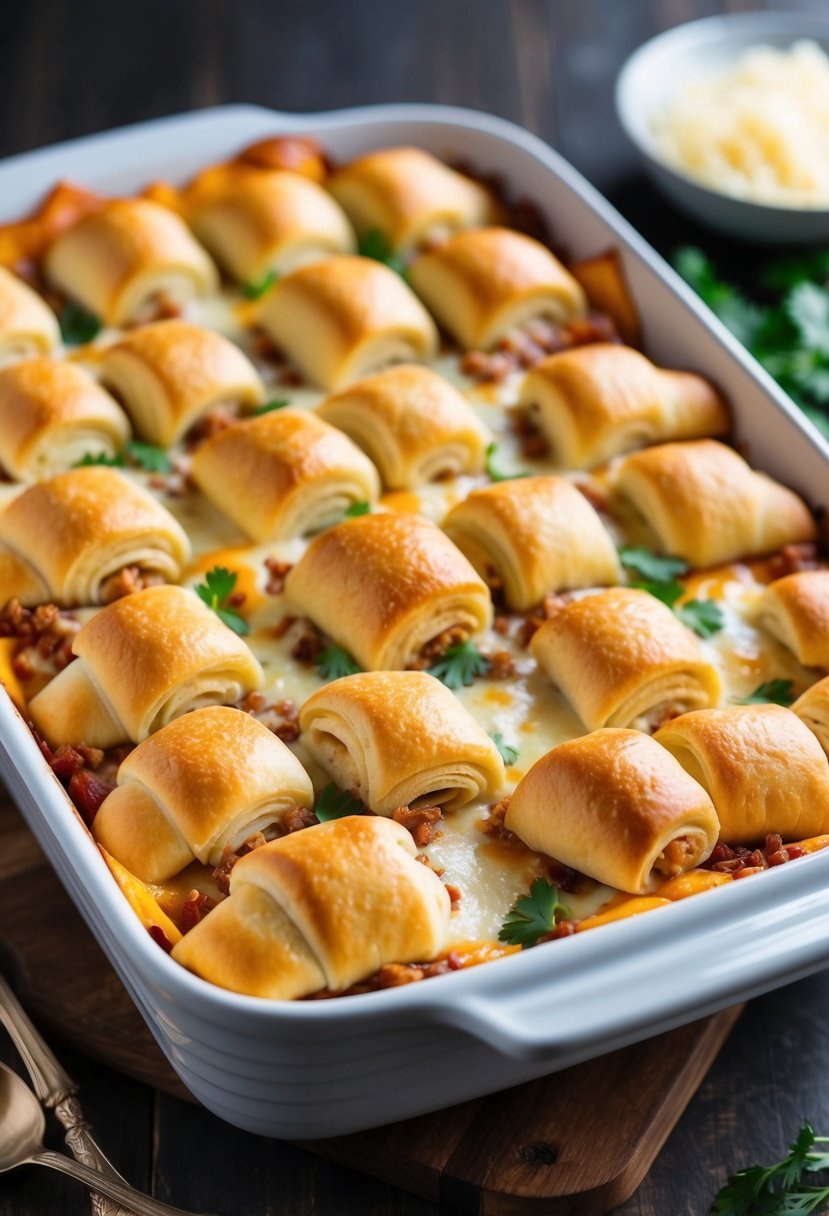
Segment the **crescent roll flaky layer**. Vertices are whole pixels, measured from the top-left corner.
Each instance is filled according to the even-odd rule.
[[[395,363],[428,359],[437,353],[438,337],[434,322],[402,278],[383,264],[365,257],[333,257],[302,267],[278,281],[263,300],[259,316],[260,324],[308,381],[328,390],[338,389]]]
[[[327,986],[332,991],[344,989],[376,971],[383,963],[430,960],[445,946],[451,906],[445,887],[428,867],[415,860],[416,847],[408,831],[389,819],[371,816],[351,816],[312,827],[262,846],[238,861],[231,872],[231,894],[177,944],[172,955],[187,968],[222,987],[256,996],[293,999]]]
[[[234,424],[207,440],[196,452],[190,474],[204,494],[252,538],[260,542],[295,537],[322,529],[342,519],[348,508],[359,501],[376,502],[380,491],[379,477],[371,461],[345,434],[321,419],[304,411],[285,409]]]
[[[651,729],[667,714],[716,705],[721,695],[721,680],[715,668],[706,661],[695,637],[660,600],[646,592],[620,586],[566,604],[535,633],[530,646],[533,654],[590,731],[603,726]]]
[[[39,295],[21,279],[4,267],[0,265],[0,364],[12,358],[29,356],[48,352],[58,345],[61,339],[60,329],[56,316]]]
[[[49,600],[68,607],[98,604],[109,599],[107,581],[128,566],[164,582],[176,582],[191,553],[188,537],[173,516],[150,494],[113,468],[85,467],[65,472],[32,486],[13,499],[0,514],[0,598],[15,596],[28,606]],[[13,571],[22,570],[20,583]],[[33,575],[38,583],[32,588]]]
[[[818,740],[825,753],[829,756],[829,675],[815,683],[808,689],[792,704],[791,709],[812,732]]]
[[[586,298],[580,285],[551,252],[537,240],[509,229],[500,227],[478,229],[460,233],[441,246],[424,254],[415,261],[409,272],[412,285],[441,324],[464,349],[488,349],[512,330],[520,329],[535,320],[544,318],[560,324],[586,314]]]
[[[118,325],[139,319],[161,293],[181,303],[218,289],[218,273],[207,253],[194,239],[183,220],[170,209],[148,199],[116,199],[99,211],[85,217],[57,237],[47,249],[42,269],[51,284],[102,318],[107,324]]]
[[[493,741],[445,686],[425,672],[366,672],[338,679],[313,694],[302,707],[299,720],[304,744],[341,789],[352,790],[374,814],[389,816],[400,807],[442,806],[448,812],[479,798],[492,798],[505,784],[504,762]]]
[[[707,380],[691,373],[659,369],[637,350],[619,345],[597,343],[550,355],[526,374],[518,400],[544,433],[555,459],[566,468],[591,468],[617,455],[664,440],[689,439],[726,434],[730,428],[729,414],[720,396]]]
[[[70,468],[88,454],[113,457],[130,439],[131,429],[126,416],[117,403],[86,371],[71,362],[58,362],[45,357],[38,357],[20,362],[0,370],[0,464],[15,480],[34,481]]]
[[[489,224],[500,218],[500,208],[491,192],[477,182],[452,169],[424,150],[411,147],[397,147],[371,152],[336,171],[326,184],[346,212],[360,235],[379,229],[395,251],[405,252],[437,233]]]
[[[617,474],[617,490],[646,520],[663,550],[687,560],[692,566],[704,567],[771,552],[786,544],[814,540],[817,534],[815,522],[805,503],[797,495],[765,475],[756,472],[733,450],[712,439],[663,444],[626,457]]]
[[[468,561],[437,526],[420,516],[373,514],[349,520],[320,534],[285,578],[285,592],[291,601],[335,642],[347,649],[365,670],[402,670],[417,659],[426,644],[448,630],[458,627],[472,634],[487,628],[493,616],[489,590]]]
[[[722,838],[729,844],[759,844],[768,833],[778,833],[788,842],[829,832],[829,763],[817,739],[795,713],[779,705],[763,704],[706,710],[684,714],[663,726],[654,736],[710,794],[720,820]]]
[[[263,684],[263,671],[246,644],[191,592],[176,586],[154,586],[130,594],[103,609],[80,629],[71,647],[78,659],[68,665],[30,703],[31,718],[39,732],[52,744],[84,742],[91,746],[105,748],[128,741],[139,742],[184,713],[204,705],[231,704]]]
[[[354,233],[344,211],[325,189],[300,173],[254,169],[239,164],[234,171],[225,175],[223,185],[209,193],[205,199],[189,210],[188,219],[197,236],[225,270],[240,282],[259,280],[271,270],[284,274],[307,262],[335,254],[347,254],[357,251]]]
[[[482,471],[491,434],[459,391],[445,379],[429,368],[417,365],[401,365],[376,374],[328,398],[318,407],[317,415],[344,432],[367,453],[379,470],[384,484],[389,490],[412,489],[441,477]]]
[[[127,869],[145,882],[160,882],[180,872],[196,858],[204,864],[218,866],[225,848],[237,849],[253,835],[273,829],[285,812],[297,806],[311,807],[314,795],[311,780],[289,748],[261,723],[239,709],[211,705],[180,717],[140,744],[119,766],[117,787],[103,802],[93,821],[94,838]]]
[[[806,666],[829,669],[829,570],[795,572],[773,582],[763,591],[757,606],[757,622],[768,630],[794,653],[800,663]]]
[[[667,878],[698,866],[709,856],[718,839],[719,823],[711,798],[680,764],[647,735],[628,729],[601,729],[561,744],[537,761],[519,783],[510,800],[504,824],[534,850],[547,854],[609,886],[634,894],[647,893]]]
[[[165,320],[138,327],[105,350],[101,363],[101,379],[118,397],[130,415],[138,433],[149,442],[166,448],[176,443],[207,411],[222,404],[249,409],[263,402],[265,393],[261,378],[251,362],[235,344],[216,332],[179,320]]]
[[[493,575],[502,586],[507,606],[516,611],[525,611],[537,604],[547,592],[619,583],[621,574],[616,547],[594,508],[572,484],[555,476],[538,476],[501,482],[472,491],[466,499],[451,509],[442,527],[485,580],[492,582]]]

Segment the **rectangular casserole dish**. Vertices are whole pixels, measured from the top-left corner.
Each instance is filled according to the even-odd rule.
[[[424,983],[332,1001],[281,1003],[240,996],[207,984],[177,965],[152,942],[120,893],[6,693],[0,694],[0,745],[6,782],[39,842],[145,1018],[168,1059],[194,1096],[220,1117],[255,1133],[294,1139],[328,1137],[422,1113],[524,1081],[654,1034],[817,970],[829,961],[829,850],[768,872],[759,883],[740,883],[662,909],[660,915],[630,919],[532,951]],[[573,259],[618,249],[643,321],[647,353],[658,362],[699,371],[717,383],[732,403],[738,441],[752,462],[821,507],[826,501],[829,447],[754,362],[614,210],[565,162],[536,138],[505,121],[471,111],[407,104],[303,117],[252,107],[228,107],[149,123],[16,157],[0,165],[0,221],[24,215],[59,178],[68,176],[103,193],[131,192],[157,177],[179,182],[260,136],[307,131],[339,160],[390,144],[414,144],[504,175],[512,194],[530,196],[542,206],[556,240]]]

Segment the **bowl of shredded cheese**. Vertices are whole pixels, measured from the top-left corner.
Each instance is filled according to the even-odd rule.
[[[747,240],[792,244],[829,240],[829,17],[792,13],[736,13],[692,22],[659,35],[637,50],[624,65],[617,82],[616,103],[620,121],[657,183],[676,205],[701,223]]]

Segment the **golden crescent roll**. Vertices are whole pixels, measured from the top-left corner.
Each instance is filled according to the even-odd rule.
[[[193,592],[176,586],[156,586],[140,590],[108,605],[82,627],[74,639],[72,650],[79,657],[60,672],[30,703],[31,716],[39,732],[52,744],[84,742],[90,746],[105,748],[128,741],[139,742],[177,717],[203,705],[234,703],[263,684],[263,671],[243,640],[227,627]]]
[[[757,622],[770,632],[794,653],[800,663],[806,666],[829,669],[829,570],[799,571],[776,580],[763,591],[757,606]]]
[[[394,363],[429,359],[437,353],[438,336],[432,319],[400,276],[381,263],[368,258],[341,256],[303,266],[278,281],[264,298],[259,315],[260,324],[309,382],[329,390],[341,388]]]
[[[326,185],[348,215],[360,235],[378,229],[396,252],[405,252],[437,234],[464,228],[477,227],[497,221],[501,210],[491,192],[479,183],[452,169],[424,150],[412,147],[394,147],[369,153],[336,170]]]
[[[174,444],[208,411],[220,405],[234,405],[249,410],[264,401],[265,391],[260,376],[246,355],[232,342],[218,333],[180,320],[171,319],[140,326],[106,349],[101,360],[101,381],[117,395],[131,417],[137,432],[149,442],[165,448]]]
[[[295,537],[327,527],[343,518],[348,508],[358,502],[376,502],[380,491],[379,477],[370,460],[345,434],[305,410],[276,410],[253,419],[241,421],[217,433],[200,446],[193,459],[191,476],[204,494],[248,535],[259,542]]]
[[[99,843],[143,882],[161,882],[176,874],[195,859],[209,866],[219,865],[225,848],[237,849],[254,834],[273,830],[285,812],[297,806],[311,807],[314,797],[312,782],[290,749],[266,727],[242,710],[219,706],[199,708],[167,725],[135,748],[119,766],[117,788],[104,800],[93,821],[93,834]]]
[[[326,399],[317,409],[318,416],[342,430],[367,453],[379,470],[384,484],[388,489],[412,489],[441,477],[480,472],[484,465],[486,448],[492,437],[471,406],[454,386],[429,368],[417,365],[401,365],[376,374]]]
[[[343,677],[318,690],[303,705],[299,719],[304,744],[340,788],[352,790],[374,814],[390,816],[400,807],[440,806],[448,812],[479,798],[492,799],[505,784],[504,764],[496,745],[444,684],[425,672],[377,671]]]
[[[530,237],[506,228],[482,228],[460,233],[441,246],[420,256],[410,268],[409,276],[414,288],[440,323],[464,349],[489,349],[512,330],[519,329],[540,318],[561,324],[586,314],[587,304],[583,289],[545,245]]]
[[[49,600],[66,607],[99,604],[116,597],[110,579],[126,568],[134,568],[139,576],[149,576],[155,581],[176,582],[191,553],[188,538],[178,521],[150,494],[115,469],[103,467],[76,468],[33,485],[12,500],[0,514],[0,587],[6,600],[13,595],[29,606]],[[3,576],[4,559],[8,555],[27,566],[37,576],[41,584],[34,597],[28,584],[21,587]]]
[[[555,461],[565,468],[591,468],[617,455],[668,439],[689,439],[726,434],[730,428],[729,414],[720,396],[708,381],[692,373],[660,369],[633,348],[607,343],[595,343],[548,356],[526,374],[518,400],[545,435]]]
[[[168,208],[145,198],[115,199],[99,211],[82,219],[57,237],[48,248],[42,263],[46,279],[54,286],[89,309],[110,326],[142,319],[160,293],[182,303],[218,289],[218,275],[211,259],[193,237],[182,219]]]
[[[270,270],[284,275],[302,264],[335,254],[348,254],[356,251],[356,241],[348,219],[339,205],[321,186],[299,173],[250,169],[237,165],[236,171],[226,175],[223,186],[211,192],[188,213],[188,219],[198,238],[227,272],[240,282],[261,280]]]
[[[649,525],[664,552],[681,557],[695,567],[705,567],[771,552],[786,544],[814,540],[817,534],[815,522],[805,503],[797,495],[765,475],[752,470],[739,454],[713,439],[659,445],[626,457],[619,468],[616,485],[619,495],[630,502]]]
[[[706,661],[695,636],[681,623],[666,605],[645,591],[620,586],[566,604],[534,634],[530,648],[534,656],[590,731],[605,726],[651,730],[667,714],[716,705],[721,695],[721,680],[715,668]]]
[[[767,833],[778,833],[788,842],[829,832],[829,762],[815,736],[794,712],[779,705],[761,704],[697,711],[677,717],[658,730],[654,736],[710,794],[720,821],[722,839],[729,844],[762,844]]]
[[[113,457],[131,437],[130,423],[116,401],[86,372],[74,363],[54,361],[44,356],[20,362],[0,370],[0,463],[15,480],[34,481],[70,468],[87,455]]]
[[[605,884],[635,895],[652,891],[664,880],[697,866],[709,856],[718,840],[719,822],[710,797],[665,750],[644,733],[627,729],[601,729],[561,744],[539,759],[520,781],[510,799],[504,825],[533,850],[549,855]]]
[[[538,476],[500,482],[472,491],[467,498],[451,509],[443,523],[444,530],[486,581],[498,580],[509,608],[522,613],[537,604],[547,592],[617,584],[622,576],[615,545],[594,508],[573,484],[555,476]]]
[[[0,364],[14,358],[47,353],[61,342],[60,328],[56,316],[39,295],[21,279],[4,267],[0,265]]]
[[[809,688],[792,704],[791,709],[805,724],[817,738],[825,753],[829,756],[829,677],[824,677]]]
[[[220,986],[253,995],[291,999],[325,986],[336,992],[370,975],[385,963],[432,959],[444,946],[451,907],[445,887],[428,867],[415,860],[416,849],[410,834],[395,822],[380,817],[352,816],[314,826],[262,846],[239,860],[230,874],[231,895],[176,944],[173,956],[185,966]]]
[[[493,616],[489,590],[468,561],[437,526],[419,515],[371,514],[349,520],[317,536],[285,579],[285,593],[296,606],[367,670],[402,670],[417,659],[426,644],[448,630],[457,627],[474,634],[488,627]]]

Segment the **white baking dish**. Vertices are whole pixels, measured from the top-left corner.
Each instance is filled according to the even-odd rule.
[[[535,1077],[656,1033],[812,972],[829,962],[829,853],[813,855],[749,881],[739,882],[643,916],[440,979],[337,1001],[278,1003],[240,996],[211,986],[180,968],[153,943],[121,895],[9,699],[0,694],[0,740],[7,782],[37,838],[133,997],[169,1060],[193,1094],[216,1114],[252,1132],[294,1139],[338,1134],[428,1111]],[[0,220],[22,216],[62,176],[108,192],[133,191],[155,177],[179,181],[264,134],[298,131],[314,134],[337,159],[385,145],[411,142],[504,174],[513,190],[541,203],[557,240],[576,258],[614,247],[620,251],[644,323],[648,352],[660,362],[700,370],[726,390],[735,411],[738,437],[754,463],[797,489],[816,505],[825,502],[829,476],[829,447],[677,277],[581,177],[539,140],[505,121],[464,110],[409,104],[309,116],[276,113],[253,107],[230,107],[154,122],[13,158],[0,165]]]

